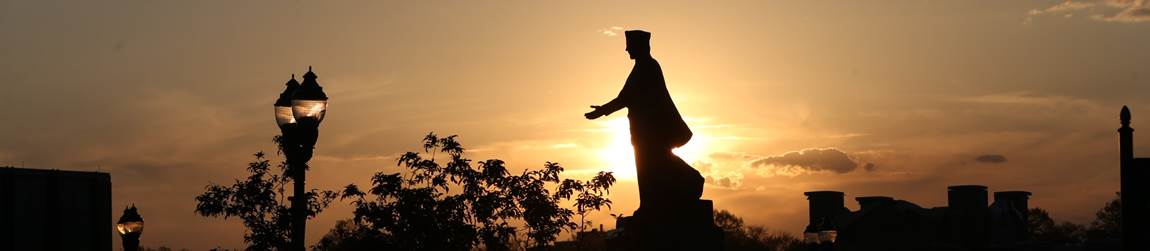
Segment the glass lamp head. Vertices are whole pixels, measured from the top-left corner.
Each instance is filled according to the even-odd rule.
[[[116,227],[121,236],[139,235],[143,232],[144,228],[144,222],[142,218],[138,213],[137,208],[133,205],[130,207],[125,209],[123,214],[117,222]]]
[[[328,98],[321,87],[316,80],[318,78],[314,72],[309,67],[309,71],[303,76],[304,80],[292,95],[291,102],[292,113],[296,121],[300,123],[313,123],[317,126],[325,118],[328,101]]]
[[[291,79],[286,84],[284,91],[279,96],[274,105],[275,110],[274,111],[277,125],[281,127],[291,124],[296,123],[296,120],[293,114],[292,103],[292,96],[300,85],[294,78],[294,73]]]

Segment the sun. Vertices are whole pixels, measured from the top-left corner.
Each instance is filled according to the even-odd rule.
[[[615,118],[601,123],[601,130],[609,140],[608,144],[598,150],[603,165],[613,172],[615,177],[621,179],[636,179],[636,174],[633,147],[630,141],[629,124],[627,118]],[[711,142],[710,138],[699,130],[693,130],[693,138],[685,145],[671,151],[688,163],[693,163],[705,157],[706,153],[707,145]],[[687,119],[689,126],[691,121]]]

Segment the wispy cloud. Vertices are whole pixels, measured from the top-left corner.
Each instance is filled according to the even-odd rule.
[[[599,28],[599,33],[600,33],[606,36],[611,37],[618,36],[623,30],[623,28],[618,26],[614,26],[606,28],[600,29]]]
[[[1150,1],[1144,0],[1139,1],[1134,1],[1137,3],[1130,4],[1124,8],[1117,14],[1110,16],[1096,15],[1091,17],[1097,20],[1111,22],[1135,23],[1142,22],[1150,22]]]
[[[975,96],[961,97],[957,99],[960,102],[979,104],[996,105],[1015,105],[1042,107],[1061,106],[1072,107],[1095,108],[1099,105],[1089,100],[1075,97],[1060,96],[1037,94],[1026,92],[1017,92],[1011,93],[991,94]]]
[[[1150,1],[1146,0],[1106,0],[1084,1],[1070,1],[1068,0],[1055,5],[1039,9],[1033,9],[1028,12],[1024,23],[1032,23],[1035,17],[1049,15],[1060,15],[1065,18],[1070,18],[1075,16],[1079,13],[1085,13],[1093,20],[1108,22],[1135,23],[1144,22],[1150,22]]]

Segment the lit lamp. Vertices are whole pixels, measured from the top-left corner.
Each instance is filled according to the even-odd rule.
[[[282,128],[291,124],[297,123],[293,113],[291,98],[295,91],[300,85],[295,79],[293,74],[291,79],[285,84],[286,86],[284,90],[276,101],[274,105],[275,110],[274,111],[277,125]]]
[[[124,212],[117,222],[116,227],[122,238],[123,247],[125,251],[136,251],[139,247],[139,238],[144,228],[144,222],[142,218],[138,213],[137,209],[133,204],[131,206],[125,209]]]
[[[291,103],[292,112],[296,121],[302,124],[308,124],[315,123],[310,126],[317,126],[323,119],[325,115],[328,101],[328,98],[316,80],[317,76],[312,71],[310,66],[309,71],[303,76],[304,80],[302,84],[293,93]]]

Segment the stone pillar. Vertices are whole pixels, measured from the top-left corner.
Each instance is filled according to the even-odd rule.
[[[1120,157],[1120,199],[1122,203],[1122,242],[1124,250],[1148,250],[1144,240],[1148,237],[1145,231],[1147,224],[1147,217],[1142,206],[1146,204],[1146,176],[1147,172],[1142,170],[1136,162],[1133,149],[1133,135],[1134,129],[1130,127],[1131,113],[1127,107],[1123,106],[1120,115],[1121,126],[1118,130],[1120,147],[1119,151]]]

